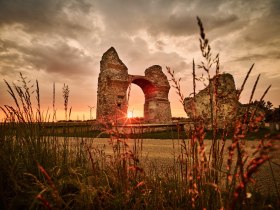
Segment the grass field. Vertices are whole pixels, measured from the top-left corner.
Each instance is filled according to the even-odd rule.
[[[124,138],[122,139],[127,145],[127,151],[133,151],[136,142],[138,148],[141,152],[139,155],[139,160],[145,171],[151,170],[150,165],[157,169],[157,173],[163,173],[173,166],[174,166],[174,162],[178,162],[182,153],[182,143],[183,141],[190,145],[190,139],[183,140],[181,139],[128,139]],[[255,175],[253,178],[257,180],[256,184],[252,184],[250,187],[262,195],[270,195],[275,196],[277,195],[277,191],[280,187],[280,139],[273,139],[272,143],[275,150],[270,154],[271,158],[269,162],[265,163]],[[112,142],[110,138],[85,138],[84,141],[89,146],[104,152],[104,155],[110,156],[114,154],[114,150],[112,148]],[[244,145],[246,148],[246,155],[248,155],[248,160],[245,166],[246,167],[250,161],[255,157],[260,141],[255,139],[256,140],[244,140]],[[223,158],[223,165],[220,170],[223,172],[224,179],[226,179],[226,162],[229,157],[228,149],[231,144],[231,140],[227,139],[225,145],[226,151]],[[205,152],[208,157],[210,154],[210,148],[212,144],[212,140],[204,139],[205,148]],[[69,138],[68,140],[71,147],[77,148],[77,138]],[[58,137],[57,141],[63,142],[64,138],[62,137]],[[233,161],[237,161],[237,152],[233,157]],[[219,140],[218,144],[220,148],[224,141]]]
[[[154,163],[159,168],[166,168],[172,166],[177,159],[181,154],[181,149],[182,139],[144,139],[140,140],[134,139],[125,139],[125,141],[128,145],[132,151],[135,141],[140,141],[142,147],[141,152],[140,161],[144,163],[144,165],[150,165],[147,163]],[[260,193],[272,193],[276,194],[276,190],[274,185],[269,163],[266,163],[260,170],[257,175],[259,181],[264,183],[257,183],[256,186],[260,189]],[[274,175],[275,173],[276,177],[278,188],[280,188],[280,147],[280,139],[276,139],[272,141],[272,142],[276,150],[271,153],[271,159]],[[110,142],[111,142],[109,138],[95,138],[93,139],[87,139],[87,143],[95,147],[103,150],[106,154],[110,155],[114,154]],[[248,156],[248,163],[254,156],[254,152],[256,152],[259,144],[259,140],[246,140],[245,145]],[[206,154],[209,157],[212,140],[204,140],[205,144]],[[230,147],[231,141],[227,140],[224,148]],[[229,153],[225,152],[224,158],[225,162],[228,158],[228,154]],[[75,139],[74,138],[68,140],[73,142],[75,147]],[[226,161],[224,164],[223,170],[226,171]],[[222,141],[219,141],[219,145],[222,146]],[[60,138],[59,141],[63,141],[63,138]],[[237,158],[235,153],[234,161]],[[186,142],[190,142],[189,138]]]

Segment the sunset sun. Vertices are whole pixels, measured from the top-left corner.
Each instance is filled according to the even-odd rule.
[[[127,116],[127,118],[133,118],[133,111],[128,111]]]

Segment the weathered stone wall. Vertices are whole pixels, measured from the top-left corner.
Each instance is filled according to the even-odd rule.
[[[171,114],[170,103],[168,99],[168,95],[170,87],[169,83],[160,66],[156,65],[152,66],[145,70],[145,76],[129,75],[127,68],[119,58],[116,51],[113,47],[105,52],[100,63],[100,72],[98,80],[97,107],[97,120],[105,122],[111,121],[112,122],[122,123],[126,121],[128,104],[127,97],[127,90],[130,84],[133,83],[139,86],[143,91],[145,96],[144,113],[144,121],[147,123],[167,123],[171,122]]]
[[[184,107],[189,117],[193,118],[200,117],[206,119],[210,119],[211,115],[210,94],[212,95],[213,104],[212,105],[214,111],[213,116],[215,117],[214,105],[215,103],[215,98],[217,99],[217,117],[219,125],[222,126],[224,122],[232,120],[235,115],[235,112],[240,103],[238,102],[237,93],[233,76],[229,74],[221,74],[212,79],[207,87],[199,92],[195,97],[185,98],[184,103]],[[218,97],[213,97],[214,93],[215,82],[217,82],[217,96]]]
[[[149,122],[156,123],[167,122],[171,122],[171,114],[170,103],[168,99],[168,95],[170,88],[170,86],[168,80],[166,76],[162,71],[162,70],[161,66],[155,65],[154,65],[145,70],[145,77],[149,79],[153,84],[155,87],[153,91],[149,92],[149,91],[145,94],[144,115],[145,119],[149,119]]]
[[[123,113],[127,113],[127,102],[126,91],[128,87],[128,69],[119,58],[117,53],[114,48],[111,48],[105,52],[100,63],[100,72],[98,80],[97,106],[97,119],[106,121],[110,120],[114,121],[119,120],[123,117]]]

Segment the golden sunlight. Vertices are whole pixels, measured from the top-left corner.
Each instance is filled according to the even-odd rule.
[[[127,118],[133,118],[133,111],[128,111],[127,116]]]

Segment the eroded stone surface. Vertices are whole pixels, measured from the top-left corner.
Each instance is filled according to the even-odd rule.
[[[221,74],[212,79],[207,87],[199,92],[195,97],[189,98],[185,98],[184,103],[184,107],[189,117],[193,118],[200,117],[206,119],[211,119],[211,111],[210,98],[209,96],[211,93],[213,102],[213,107],[215,103],[215,98],[217,98],[217,116],[218,122],[221,126],[225,122],[232,120],[235,115],[236,110],[240,103],[238,102],[237,93],[233,76],[229,74]],[[217,82],[217,93],[217,97],[213,97],[213,94],[215,94],[214,87],[215,87],[214,83]],[[214,107],[213,109],[214,118],[215,116],[215,112]]]
[[[161,66],[156,65],[152,66],[145,70],[145,76],[131,75],[128,74],[128,70],[124,63],[120,60],[116,51],[113,46],[104,53],[100,62],[100,72],[98,80],[97,107],[97,120],[99,121],[123,123],[126,121],[128,102],[127,92],[128,88],[131,83],[138,85],[143,91],[145,96],[144,113],[144,121],[147,123],[167,123],[171,122],[171,114],[170,103],[168,99],[168,95],[170,88],[170,86],[166,76],[162,71]]]

